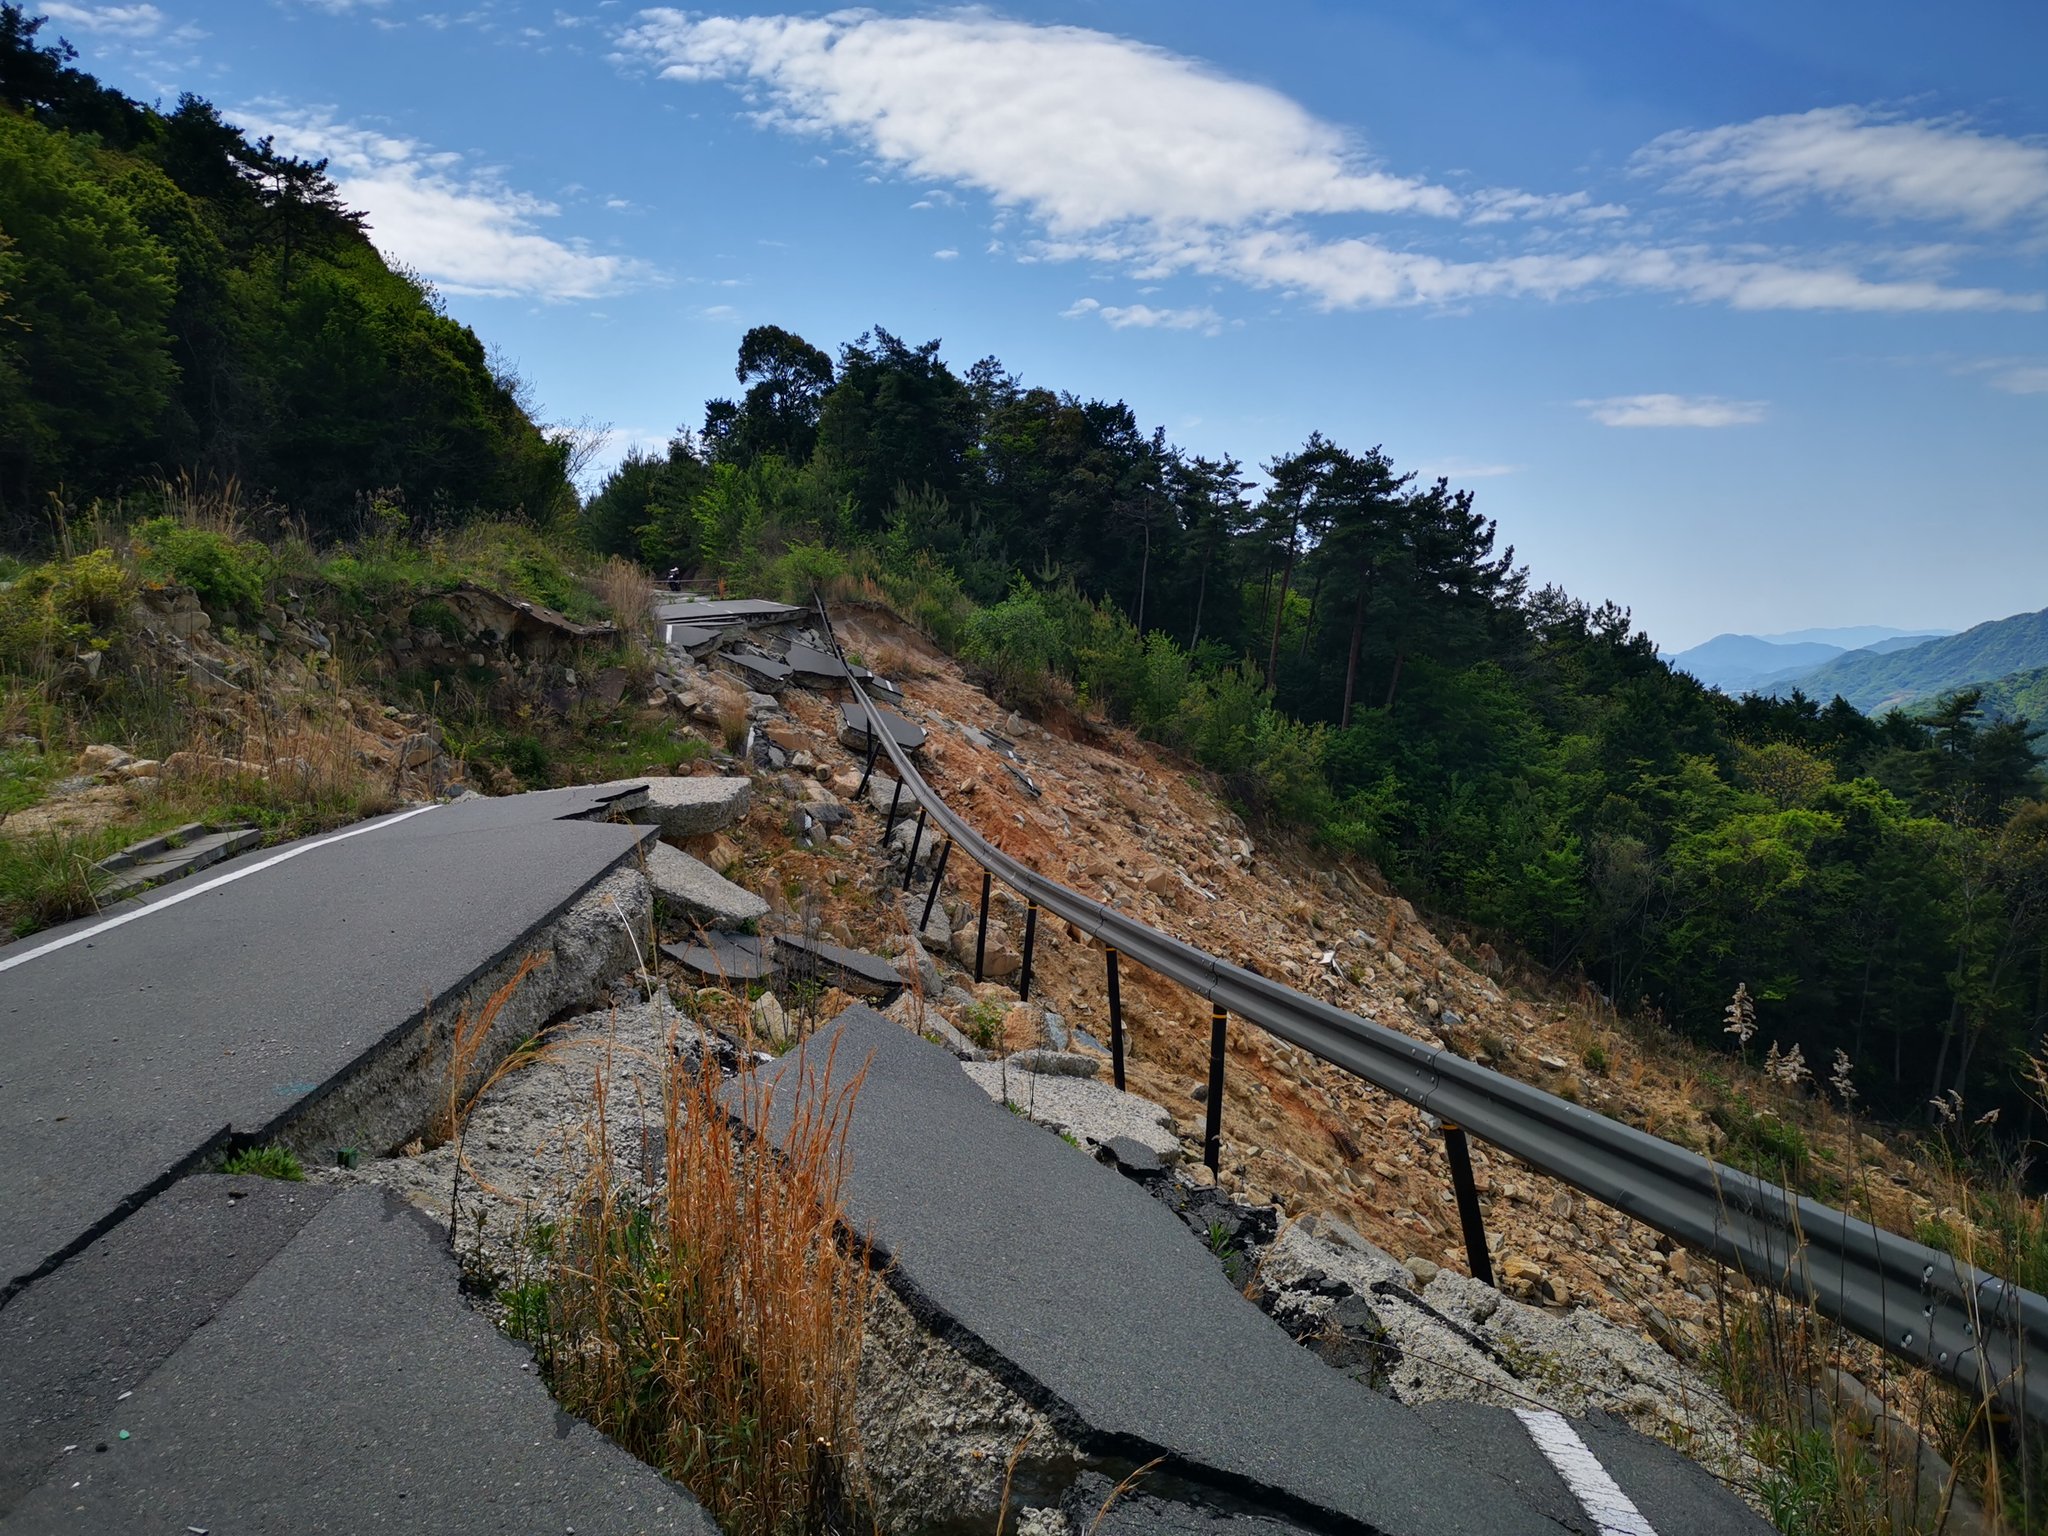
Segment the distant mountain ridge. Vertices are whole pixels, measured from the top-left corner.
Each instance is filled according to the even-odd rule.
[[[1676,670],[1687,672],[1703,683],[1732,694],[1768,690],[1774,685],[1790,681],[1859,648],[1885,653],[1917,646],[1950,631],[1908,631],[1885,626],[1859,626],[1845,629],[1813,629],[1768,636],[1727,633],[1663,659]]]
[[[1783,696],[1795,688],[1810,697],[1828,701],[1838,694],[1868,714],[1914,703],[1960,687],[1978,684],[2010,686],[2016,695],[2028,692],[2026,683],[2013,678],[2048,666],[2048,609],[1982,623],[1962,632],[1888,653],[1871,648],[1847,652],[1796,677],[1774,681],[1768,690]]]

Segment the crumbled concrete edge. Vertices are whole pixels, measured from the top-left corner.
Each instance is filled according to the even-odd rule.
[[[999,1515],[1007,1476],[1013,1512],[1021,1505],[1055,1503],[1086,1461],[1079,1447],[1040,1408],[921,1325],[903,1301],[885,1284],[871,1288],[855,1397],[860,1455],[883,1530],[953,1529],[961,1522],[985,1521],[992,1530]]]
[[[641,944],[650,931],[652,900],[648,881],[629,855],[547,924],[536,930],[456,996],[435,1000],[423,1016],[387,1037],[317,1094],[263,1129],[254,1139],[286,1145],[308,1164],[332,1165],[343,1148],[370,1156],[386,1153],[421,1133],[450,1094],[449,1072],[456,1022],[466,1011],[474,1016],[515,975],[528,956],[539,955],[542,961],[506,1001],[475,1053],[457,1096],[466,1101],[521,1042],[566,1010],[593,1001],[606,982],[642,964]]]

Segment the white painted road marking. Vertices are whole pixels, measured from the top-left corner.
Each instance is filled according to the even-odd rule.
[[[428,804],[322,838],[294,843],[265,859],[189,887],[183,887],[160,899],[45,943],[20,954],[0,956],[0,973],[47,954],[64,948],[267,869],[305,853],[397,823],[436,808]]]
[[[1522,1421],[1534,1443],[1590,1517],[1599,1536],[1658,1536],[1654,1529],[1618,1485],[1586,1444],[1561,1415],[1553,1411],[1517,1408],[1513,1410]]]

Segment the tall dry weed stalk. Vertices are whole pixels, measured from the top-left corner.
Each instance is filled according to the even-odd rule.
[[[866,1522],[854,1438],[853,1394],[871,1275],[866,1244],[848,1237],[842,1197],[848,1123],[862,1073],[835,1076],[832,1051],[821,1065],[799,1051],[786,1060],[775,1087],[749,1076],[726,1088],[710,1050],[678,1053],[673,1035],[663,1076],[661,1173],[651,1190],[618,1163],[606,1127],[607,1071],[593,1072],[590,1173],[574,1195],[575,1217],[550,1234],[538,1295],[530,1291],[518,1311],[558,1401],[690,1489],[727,1531],[757,1536],[850,1530]],[[765,1135],[772,1124],[781,1132],[772,1150]]]
[[[645,661],[650,655],[648,625],[653,585],[648,573],[632,562],[614,555],[607,558],[589,580],[595,594],[612,615],[619,628],[624,645],[633,661]]]

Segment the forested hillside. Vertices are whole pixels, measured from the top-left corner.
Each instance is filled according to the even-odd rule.
[[[1759,1003],[1756,1051],[1774,1043],[1826,1077],[1840,1050],[1864,1100],[1910,1115],[1952,1089],[1977,1108],[2022,1104],[2014,1074],[2021,1053],[2039,1044],[2048,1002],[2048,814],[2030,725],[1988,718],[1970,693],[1918,717],[1868,718],[1843,701],[1729,699],[1666,667],[1625,609],[1531,586],[1468,491],[1406,474],[1386,451],[1316,437],[1267,464],[1257,498],[1241,463],[1180,453],[1125,406],[1026,383],[989,357],[958,373],[938,353],[876,329],[831,355],[798,336],[763,326],[741,344],[738,399],[711,402],[701,432],[623,464],[586,508],[586,535],[602,548],[743,583],[872,585],[1025,705],[1055,705],[1063,690],[1220,771],[1245,803],[1306,828],[1332,853],[1367,855],[1410,894],[1526,951],[1560,977],[1580,968],[1622,1006],[1716,1041],[1738,985]]]
[[[78,69],[70,45],[41,37],[44,23],[11,3],[0,7],[0,544],[46,537],[58,498],[73,507],[180,475],[277,499],[319,536],[350,530],[370,496],[409,510],[417,523],[458,520],[476,508],[543,518],[573,505],[561,447],[545,439],[492,368],[476,335],[444,314],[430,288],[381,259],[358,214],[342,207],[324,169],[248,139],[203,100],[186,94],[169,113],[134,102]]]
[[[1784,693],[1795,687],[1815,697],[1830,698],[1839,694],[1860,709],[1873,710],[1929,699],[1942,692],[2048,666],[2048,609],[1979,624],[1965,631],[1887,655],[1870,649],[1847,653],[1780,687]]]

